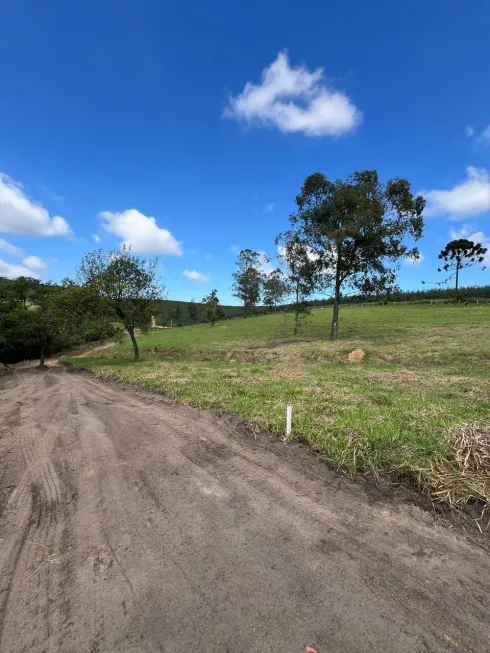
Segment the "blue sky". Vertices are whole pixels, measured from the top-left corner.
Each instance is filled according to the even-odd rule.
[[[419,246],[424,259],[417,265],[403,264],[398,283],[406,288],[418,287],[422,279],[437,280],[437,254],[452,235],[460,234],[490,242],[490,40],[490,5],[484,0],[444,0],[312,2],[201,2],[117,1],[5,0],[1,4],[0,171],[0,274],[15,275],[27,269],[45,279],[59,280],[72,274],[83,253],[99,246],[109,250],[129,241],[135,251],[158,255],[162,276],[170,298],[199,300],[216,286],[223,302],[231,301],[231,280],[237,249],[247,247],[274,254],[274,237],[285,229],[304,176],[318,170],[333,179],[363,168],[376,168],[384,180],[394,176],[408,177],[415,191],[425,191],[428,202],[425,235]],[[464,283],[490,283],[490,272],[468,271]]]

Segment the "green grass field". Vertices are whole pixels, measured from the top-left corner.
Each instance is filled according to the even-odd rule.
[[[140,338],[142,362],[133,363],[131,345],[127,341],[90,358],[69,359],[74,365],[91,370],[96,375],[127,381],[166,393],[170,398],[199,407],[218,409],[239,415],[255,429],[266,429],[281,436],[284,432],[286,403],[293,405],[293,436],[305,441],[322,457],[350,472],[381,474],[416,484],[434,498],[456,504],[475,500],[490,503],[490,467],[471,471],[472,457],[461,463],[461,436],[467,444],[469,431],[480,442],[489,442],[490,400],[490,306],[396,306],[358,306],[341,309],[340,340],[332,344],[328,338],[331,309],[317,309],[302,326],[296,340],[292,333],[292,317],[281,314],[220,322],[213,328],[207,325],[155,331]],[[347,363],[348,353],[358,347],[367,354],[361,364]]]

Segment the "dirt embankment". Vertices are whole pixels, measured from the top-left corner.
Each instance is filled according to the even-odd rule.
[[[461,536],[434,525],[429,515],[412,506],[393,506],[370,498],[361,488],[334,474],[299,448],[274,441],[248,439],[209,414],[167,404],[164,398],[109,387],[87,376],[55,370],[40,373],[26,369],[0,379],[0,649],[9,653],[56,651],[74,653],[185,651],[299,653],[310,645],[321,653],[470,651],[489,653],[490,560],[487,552]]]

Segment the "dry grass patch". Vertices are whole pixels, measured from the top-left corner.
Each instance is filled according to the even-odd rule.
[[[471,422],[461,424],[448,430],[445,436],[448,441],[453,455],[452,460],[442,460],[427,471],[422,473],[422,484],[426,484],[431,495],[437,499],[453,506],[460,506],[470,502],[477,502],[490,507],[490,424],[486,423]]]

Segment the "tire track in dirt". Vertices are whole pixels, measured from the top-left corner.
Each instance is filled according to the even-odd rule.
[[[50,603],[45,599],[50,593],[53,574],[53,565],[59,564],[54,555],[58,548],[63,530],[62,497],[62,488],[50,457],[51,452],[59,435],[60,425],[49,420],[50,411],[60,411],[61,398],[55,396],[52,402],[47,402],[44,407],[38,405],[35,413],[32,403],[23,399],[20,405],[20,421],[17,432],[26,466],[17,486],[10,496],[3,522],[4,543],[0,565],[3,584],[7,584],[2,607],[2,623],[0,638],[10,639],[16,632],[18,644],[36,648],[52,638]],[[27,396],[43,388],[43,375],[29,377],[27,384]],[[31,638],[25,641],[22,636],[25,632],[23,625],[28,620],[31,624]],[[23,607],[9,616],[8,604],[19,604]],[[28,601],[22,598],[28,596]]]
[[[244,436],[238,428],[210,414],[172,405],[162,397],[105,385],[89,377],[55,370],[41,373],[28,370],[0,382],[0,415],[8,420],[9,430],[0,447],[17,446],[25,461],[0,521],[0,650],[12,653],[56,651],[74,653],[215,651],[219,653],[301,652],[307,644],[324,653],[445,651],[458,644],[457,649],[486,653],[490,632],[487,615],[490,586],[490,563],[486,552],[457,535],[434,526],[430,517],[416,508],[379,502],[355,485],[329,471],[298,446]],[[46,562],[46,553],[56,553],[59,564]]]

